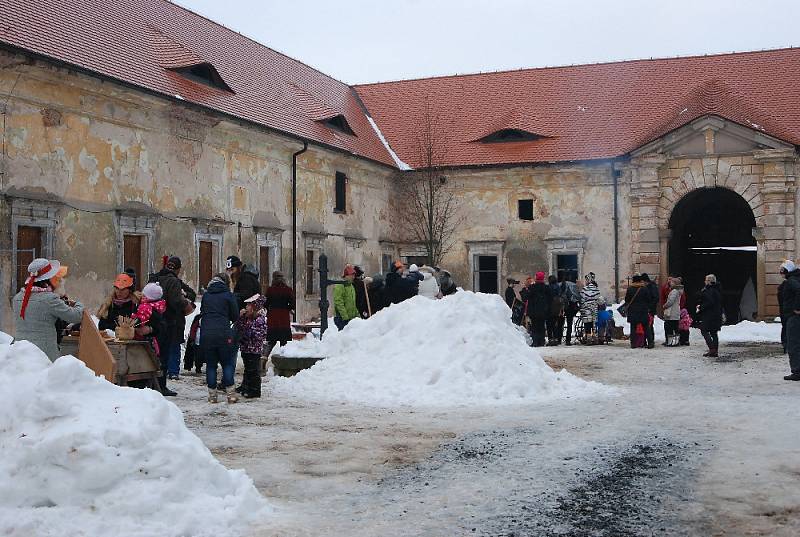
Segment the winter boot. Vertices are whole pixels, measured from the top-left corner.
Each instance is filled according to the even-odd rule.
[[[800,381],[800,373],[793,373],[784,377],[783,376],[784,380],[791,381]]]
[[[708,356],[709,357],[717,358],[718,356],[718,350],[717,348],[714,348],[710,349]]]
[[[236,403],[239,401],[239,397],[235,390],[234,391],[233,386],[230,386],[225,389],[227,398],[227,402],[230,404]]]
[[[213,404],[218,402],[218,393],[216,389],[214,388],[208,388],[208,402]]]
[[[267,366],[268,358],[264,356],[260,356],[260,376],[264,378],[267,374]]]
[[[158,384],[161,392],[163,396],[169,397],[173,397],[177,395],[177,393],[167,388],[166,384],[166,380],[167,380],[166,376],[158,376]]]

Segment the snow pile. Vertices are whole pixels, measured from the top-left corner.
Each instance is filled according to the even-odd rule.
[[[723,326],[719,334],[720,342],[725,343],[753,342],[760,343],[780,343],[781,323],[754,322],[745,320],[733,325]],[[630,335],[630,326],[628,320],[622,317],[617,310],[619,304],[613,305],[614,321],[617,326],[623,326],[625,335]],[[654,331],[657,342],[665,340],[664,321],[656,316],[654,323]],[[691,339],[700,342],[704,341],[699,330],[694,328],[690,330]]]
[[[259,517],[269,514],[269,508],[243,470],[228,470],[217,461],[199,439],[186,428],[180,410],[154,391],[118,387],[96,376],[77,359],[68,355],[52,364],[40,350],[26,341],[10,344],[6,335],[0,332],[0,375],[5,381],[0,422],[0,535],[151,536],[198,536],[228,534]]]
[[[720,342],[765,342],[780,343],[781,323],[773,323],[746,321],[741,321],[735,325],[723,326],[720,335]]]
[[[289,379],[276,378],[276,390],[295,395],[322,399],[345,400],[378,406],[414,405],[419,406],[447,406],[517,404],[606,393],[611,391],[597,383],[584,381],[563,370],[557,373],[547,366],[537,351],[526,345],[524,336],[510,321],[510,310],[499,296],[463,291],[439,300],[417,297],[381,311],[368,320],[355,319],[342,332],[326,334],[321,342],[308,339],[287,344],[281,351],[281,355],[325,355],[327,359]]]

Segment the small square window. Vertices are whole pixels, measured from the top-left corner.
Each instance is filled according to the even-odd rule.
[[[533,200],[531,199],[519,199],[518,202],[518,216],[520,220],[532,221],[534,219]]]
[[[334,212],[339,213],[346,213],[346,175],[341,172],[336,172],[335,179],[335,203]]]

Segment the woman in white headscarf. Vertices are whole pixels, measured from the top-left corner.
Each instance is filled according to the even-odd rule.
[[[82,318],[83,306],[76,302],[65,302],[55,291],[50,280],[57,276],[61,267],[58,261],[39,258],[33,260],[28,267],[29,274],[24,286],[13,299],[14,312],[19,316],[16,320],[16,340],[26,340],[36,345],[54,362],[60,355],[57,340],[56,321],[60,320],[70,323],[80,323]]]

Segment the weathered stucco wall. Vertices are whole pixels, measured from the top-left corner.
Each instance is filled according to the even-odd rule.
[[[0,51],[0,93],[8,99],[5,137],[7,154],[3,163],[2,243],[9,249],[12,224],[6,205],[47,202],[53,209],[54,228],[51,255],[70,265],[69,292],[95,308],[109,289],[120,264],[120,216],[154,216],[149,232],[154,242],[147,269],[158,270],[162,254],[178,255],[184,260],[184,280],[196,287],[198,275],[197,233],[219,234],[221,241],[215,271],[224,269],[224,257],[235,253],[248,263],[257,263],[257,232],[266,230],[278,237],[280,249],[279,269],[291,271],[291,155],[303,146],[299,142],[198,109],[109,82]],[[347,155],[312,146],[298,160],[298,250],[299,316],[311,315],[315,301],[303,300],[304,230],[322,234],[324,247],[336,271],[344,261],[356,258],[371,270],[379,269],[380,249],[378,239],[385,235],[386,194],[392,169]],[[333,214],[335,171],[347,173],[348,211],[344,214]],[[11,270],[2,270],[5,295],[11,294]],[[2,304],[4,329],[9,329],[8,295]]]
[[[581,165],[555,165],[525,166],[503,169],[471,169],[448,171],[444,175],[460,195],[459,212],[463,222],[454,247],[449,253],[442,264],[452,272],[460,285],[467,289],[473,289],[471,253],[500,253],[500,290],[505,286],[505,278],[511,276],[521,280],[541,270],[548,274],[555,273],[554,253],[578,253],[580,276],[592,270],[596,275],[603,294],[610,300],[614,298],[614,272],[613,167],[608,163]],[[619,235],[621,278],[624,282],[630,254],[630,234],[624,223],[628,221],[627,185],[619,183],[618,201],[620,225]],[[520,220],[518,213],[519,199],[533,199],[534,217],[532,221]]]

